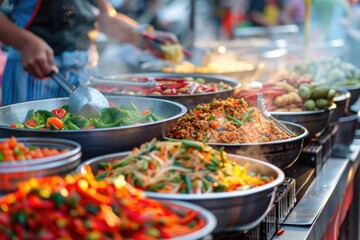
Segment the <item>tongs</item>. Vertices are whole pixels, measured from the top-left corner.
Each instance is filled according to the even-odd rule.
[[[132,87],[151,88],[157,86],[155,79],[150,78],[146,81],[140,82],[142,81],[137,81],[129,80],[129,78],[123,77],[112,78],[110,77],[95,77],[93,80],[94,83],[102,85],[100,84],[102,84],[114,86],[121,88],[122,87]]]
[[[148,33],[142,33],[142,36],[159,44],[166,44],[166,41],[162,40],[163,39],[158,38],[155,36]],[[192,58],[192,53],[184,49],[182,49],[183,54],[188,58]]]
[[[282,123],[274,117],[268,112],[266,107],[264,98],[262,93],[258,93],[257,96],[257,104],[261,111],[264,117],[275,122],[276,125],[283,131],[290,136],[295,136],[297,135]]]

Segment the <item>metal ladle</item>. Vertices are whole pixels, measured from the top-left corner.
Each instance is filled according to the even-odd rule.
[[[102,109],[109,107],[109,103],[104,95],[94,88],[88,87],[77,87],[68,82],[64,77],[57,73],[52,71],[50,77],[54,80],[69,93],[68,105],[70,113],[83,116],[87,118],[95,117],[99,116]]]

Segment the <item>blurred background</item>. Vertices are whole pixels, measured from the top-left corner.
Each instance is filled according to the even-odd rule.
[[[255,77],[259,79],[270,74],[275,74],[287,65],[306,60],[323,56],[338,57],[360,68],[360,59],[357,55],[360,49],[360,5],[358,1],[344,0],[109,0],[116,10],[129,16],[141,23],[149,23],[159,30],[168,31],[175,33],[182,45],[193,54],[192,59],[185,59],[196,65],[207,63],[214,57],[218,59],[218,55],[225,56],[252,63],[263,68],[263,72]],[[132,45],[111,43],[105,36],[100,34],[96,42],[99,56],[94,58],[92,70],[93,74],[108,75],[123,73],[145,71],[156,71],[161,69],[163,62],[157,65],[158,60],[135,49]],[[2,46],[2,50],[0,54],[0,80],[6,57],[6,46]],[[11,5],[5,0],[1,6],[1,11],[6,14],[11,13]]]

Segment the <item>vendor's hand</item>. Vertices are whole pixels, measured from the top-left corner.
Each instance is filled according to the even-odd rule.
[[[178,40],[175,34],[169,32],[157,31],[146,31],[138,33],[137,39],[137,45],[143,49],[149,51],[153,55],[158,58],[165,59],[170,61],[175,64],[183,58],[182,52],[182,48],[178,41]]]
[[[32,74],[37,78],[42,79],[48,77],[50,74],[51,70],[57,71],[54,61],[54,54],[52,48],[44,41],[38,37],[30,33],[27,39],[27,44],[18,50],[21,52],[21,59],[24,69]]]

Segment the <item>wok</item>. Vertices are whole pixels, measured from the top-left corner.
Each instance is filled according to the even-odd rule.
[[[104,95],[111,96],[130,96],[143,97],[158,98],[172,101],[177,102],[186,106],[187,108],[192,109],[196,107],[200,103],[209,102],[215,98],[225,99],[232,96],[235,90],[241,86],[238,81],[234,79],[222,76],[199,74],[192,74],[183,73],[185,74],[167,73],[141,73],[139,74],[129,74],[110,76],[103,76],[95,77],[92,81],[90,85],[95,88],[99,86],[104,87],[112,87],[117,86],[115,82],[120,82],[122,78],[122,80],[136,77],[173,78],[179,78],[192,77],[196,78],[200,77],[204,79],[206,83],[216,83],[223,82],[231,86],[231,89],[221,90],[223,91],[205,93],[193,94],[171,95],[137,95],[125,94],[113,92],[105,92],[100,90]]]
[[[165,100],[152,98],[135,98],[123,96],[109,96],[107,99],[117,105],[123,105],[129,107],[129,101],[132,101],[138,107],[140,111],[150,108],[165,119],[155,122],[135,125],[85,130],[38,130],[14,128],[8,127],[12,123],[20,123],[25,120],[28,110],[32,109],[37,110],[51,110],[67,104],[69,98],[60,98],[39,100],[20,103],[0,107],[0,137],[8,137],[12,136],[21,137],[61,138],[76,141],[81,145],[83,154],[82,160],[99,155],[118,151],[131,150],[133,146],[139,145],[146,141],[150,141],[152,138],[161,137],[163,132],[167,131],[171,123],[186,113],[187,109],[183,105]]]

